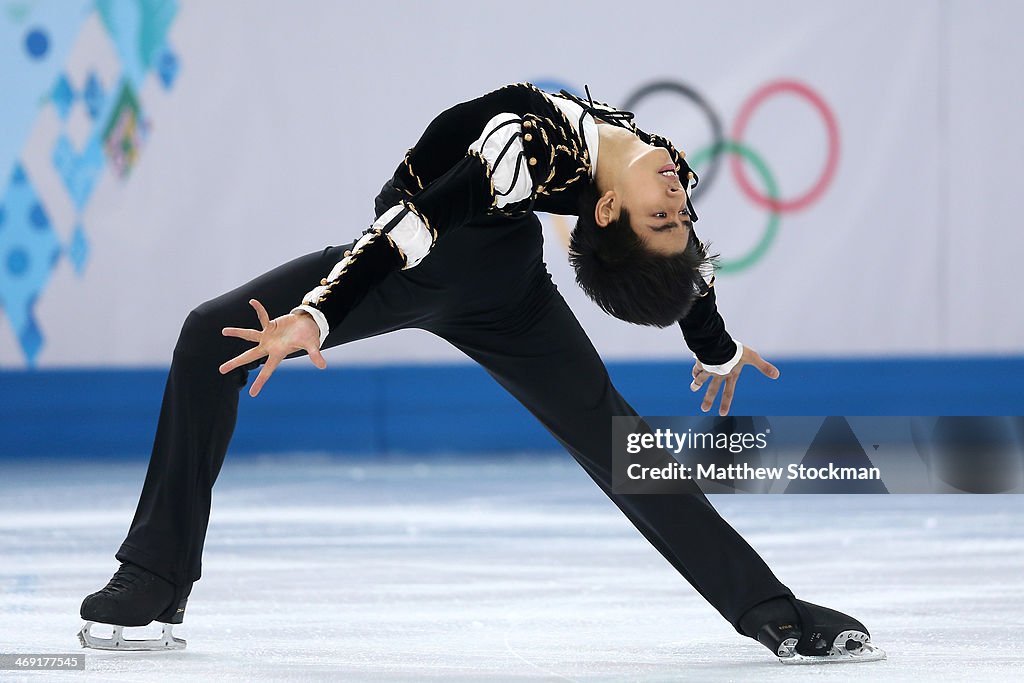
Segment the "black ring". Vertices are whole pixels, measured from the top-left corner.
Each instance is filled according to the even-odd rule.
[[[698,174],[700,181],[693,193],[694,200],[710,187],[717,173],[725,143],[723,127],[720,118],[704,97],[691,87],[674,81],[656,81],[642,86],[627,98],[623,106],[627,111],[634,111],[635,106],[643,99],[657,92],[665,91],[681,95],[701,109],[709,120],[712,132],[712,151],[708,167]]]

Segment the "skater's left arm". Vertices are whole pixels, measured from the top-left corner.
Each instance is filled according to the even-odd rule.
[[[692,371],[693,381],[690,388],[695,392],[708,385],[700,408],[705,412],[710,411],[720,391],[721,395],[719,414],[723,416],[728,414],[740,373],[745,365],[752,365],[771,379],[777,379],[780,373],[778,369],[759,355],[755,350],[733,339],[726,329],[724,321],[717,308],[714,272],[710,271],[705,276],[705,291],[698,297],[688,313],[679,323],[687,344],[694,353],[696,359]],[[692,233],[691,239],[698,239]]]
[[[688,313],[678,322],[685,340],[695,357],[692,375],[691,391],[697,392],[707,383],[707,388],[700,408],[705,412],[709,412],[721,391],[719,414],[725,416],[729,412],[740,373],[745,365],[752,365],[772,380],[779,378],[779,370],[752,349],[733,339],[726,329],[724,321],[717,308],[714,267],[708,260],[702,272],[703,278],[699,295]],[[685,154],[677,149],[667,138],[638,131],[646,143],[666,148],[677,166],[682,187],[691,188],[696,185],[697,178],[685,159]],[[690,238],[703,253],[707,250],[691,228]],[[688,196],[687,206],[695,223],[698,219]]]
[[[769,362],[761,357],[755,349],[736,342],[739,350],[739,356],[734,366],[727,372],[723,374],[719,372],[713,373],[697,358],[692,369],[693,382],[691,384],[691,391],[698,392],[704,384],[709,383],[701,407],[702,411],[707,412],[711,409],[720,390],[722,391],[719,413],[722,417],[729,413],[735,390],[741,371],[745,365],[751,365],[757,369],[764,375],[773,380],[778,378],[780,374],[779,370]]]

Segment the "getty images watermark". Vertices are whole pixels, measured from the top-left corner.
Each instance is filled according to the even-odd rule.
[[[1024,418],[1012,417],[733,417],[701,416],[697,417],[619,417],[613,419],[613,489],[620,493],[782,493],[902,493],[947,492],[997,493],[1024,492]]]
[[[675,460],[656,466],[645,466],[637,462],[626,465],[626,476],[631,480],[667,480],[684,479],[722,481],[745,480],[792,480],[859,479],[881,479],[881,471],[876,467],[837,467],[832,461],[821,467],[810,467],[802,463],[790,463],[785,466],[763,466],[755,467],[744,461],[732,463],[704,462],[697,460],[690,466]],[[681,453],[706,452],[742,454],[767,448],[770,431],[751,433],[694,432],[691,428],[682,434],[668,429],[657,429],[652,432],[634,432],[627,434],[626,452],[631,455],[638,455],[646,450],[665,451],[677,456]]]

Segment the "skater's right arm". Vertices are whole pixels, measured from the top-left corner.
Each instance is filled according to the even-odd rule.
[[[419,265],[439,238],[487,213],[515,213],[529,208],[536,190],[522,142],[522,119],[516,114],[502,113],[489,120],[477,140],[473,141],[460,161],[420,191],[388,208],[379,217],[320,283],[308,293],[292,313],[305,312],[318,324],[321,345],[331,330],[375,287],[390,273]]]
[[[253,341],[258,345],[222,365],[219,372],[225,373],[267,358],[249,394],[255,398],[284,357],[305,350],[318,368],[327,366],[319,350],[330,330],[391,272],[416,266],[440,237],[485,213],[520,210],[534,197],[535,188],[523,150],[521,120],[516,114],[499,114],[489,121],[478,139],[470,145],[464,157],[445,173],[417,193],[397,202],[385,211],[334,267],[290,314],[271,320],[258,300],[249,302],[256,310],[262,329],[225,328],[223,334]]]

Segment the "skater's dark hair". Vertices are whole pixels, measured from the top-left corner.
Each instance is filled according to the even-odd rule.
[[[577,222],[570,238],[569,259],[575,271],[577,282],[588,297],[607,313],[624,321],[640,325],[666,327],[675,323],[686,315],[697,296],[703,283],[701,268],[711,263],[706,251],[692,234],[686,249],[680,254],[667,256],[648,251],[639,236],[631,229],[629,212],[623,206],[617,219],[603,228],[595,222],[595,207],[601,194],[592,182],[587,188],[581,191]]]

